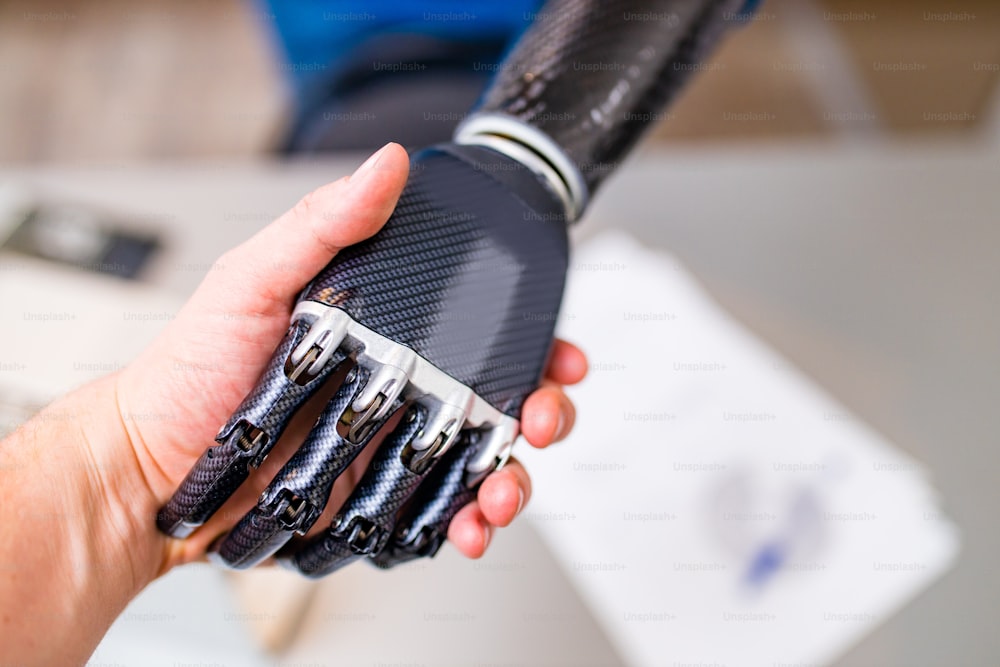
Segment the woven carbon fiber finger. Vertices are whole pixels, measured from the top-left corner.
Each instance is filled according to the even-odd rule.
[[[295,411],[318,390],[324,379],[347,357],[336,352],[317,374],[307,377],[298,376],[298,382],[289,377],[287,368],[290,355],[306,336],[310,325],[305,319],[294,323],[276,350],[254,388],[233,414],[216,439],[217,444],[205,451],[168,503],[158,512],[157,525],[162,532],[178,538],[186,537],[211,517],[247,478],[252,468],[259,466],[284,430]]]
[[[380,550],[393,532],[398,512],[426,475],[431,466],[419,466],[414,459],[413,442],[426,423],[426,412],[413,405],[405,414],[402,421],[383,443],[359,483],[333,520],[329,529],[304,545],[297,551],[284,559],[287,566],[311,577],[324,576],[363,556]]]
[[[482,481],[495,465],[477,474],[469,470],[484,443],[477,433],[465,431],[461,440],[442,459],[419,487],[412,502],[400,520],[392,538],[383,549],[372,557],[372,562],[379,567],[385,569],[419,558],[434,556],[447,538],[448,526],[460,509],[475,499]]]
[[[355,366],[327,405],[302,445],[280,471],[262,495],[256,507],[242,519],[232,531],[216,545],[212,558],[237,570],[250,567],[272,555],[296,534],[305,534],[320,516],[328,501],[334,482],[368,443],[384,422],[384,418],[372,423],[361,433],[352,434],[352,423],[359,415],[352,409],[366,385],[370,373],[362,368]],[[389,416],[402,405],[398,402],[388,412]]]

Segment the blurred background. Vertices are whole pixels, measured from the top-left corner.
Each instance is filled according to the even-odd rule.
[[[993,665],[1000,661],[1000,636],[995,631],[1000,545],[993,515],[999,504],[996,398],[1000,395],[1000,187],[1000,5],[986,0],[768,0],[701,68],[632,160],[607,186],[574,234],[580,256],[561,331],[585,346],[594,364],[589,382],[576,394],[582,422],[565,449],[532,459],[538,493],[528,519],[499,535],[485,560],[472,564],[447,551],[435,561],[385,575],[359,566],[317,585],[275,574],[229,576],[197,566],[159,583],[124,616],[95,656],[95,664],[202,664],[751,665]],[[192,290],[216,256],[278,215],[308,190],[350,172],[366,150],[397,139],[409,148],[447,137],[486,81],[509,36],[525,26],[536,4],[391,3],[92,1],[0,2],[0,284],[6,312],[2,334],[25,361],[0,365],[0,433],[60,392],[127,362]],[[802,552],[774,586],[749,601],[733,581],[747,557],[741,541],[773,538],[801,504],[816,504]],[[55,286],[92,317],[44,328],[21,315]],[[639,317],[590,320],[600,290],[648,299]],[[637,319],[657,352],[647,363],[608,349],[616,335],[635,336]],[[385,42],[364,43],[359,36],[393,11],[405,13],[407,25]],[[767,529],[709,537],[718,518],[745,526],[763,515]],[[828,479],[799,477],[825,467],[853,470],[827,492]],[[426,64],[428,71],[389,77],[379,62]],[[798,484],[776,492],[760,480],[790,475]],[[634,394],[653,397],[648,411],[618,404]],[[68,334],[78,346],[43,362]],[[729,363],[724,374],[694,373],[694,367]],[[602,261],[635,269],[602,273]],[[634,451],[608,449],[618,441],[636,442]],[[658,329],[662,320],[682,322],[678,331]],[[604,506],[585,505],[596,490]],[[650,482],[642,468],[663,470]]]
[[[0,5],[0,98],[5,120],[0,132],[0,160],[22,162],[255,156],[276,150],[289,128],[295,65],[324,72],[332,68],[322,61],[287,61],[273,30],[275,20],[293,21],[267,4],[222,0],[208,4],[152,0],[141,4],[109,1],[86,2],[5,2]],[[740,141],[916,139],[970,135],[997,127],[1000,6],[986,0],[946,3],[939,0],[854,2],[843,0],[775,0],[765,3],[747,27],[731,35],[675,105],[655,135],[676,144]],[[353,5],[303,3],[322,24],[365,23],[364,12]],[[732,116],[751,112],[757,116],[747,119]]]

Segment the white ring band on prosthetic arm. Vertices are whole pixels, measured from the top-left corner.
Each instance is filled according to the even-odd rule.
[[[537,128],[509,115],[495,112],[473,114],[459,124],[454,133],[455,144],[482,145],[498,151],[519,162],[545,180],[562,200],[568,221],[573,221],[579,218],[588,204],[589,194],[584,178],[576,164],[572,161],[553,139]]]

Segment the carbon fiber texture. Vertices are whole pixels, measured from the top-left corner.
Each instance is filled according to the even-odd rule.
[[[324,508],[335,480],[367,444],[376,430],[372,430],[366,438],[353,442],[339,434],[338,425],[341,417],[363,388],[367,379],[366,371],[359,368],[357,374],[351,373],[327,404],[302,445],[280,471],[261,496],[261,505],[274,505],[283,491],[288,491],[306,500],[318,510]]]
[[[251,457],[236,445],[238,438],[234,437],[211,447],[203,453],[170,500],[157,514],[157,525],[162,532],[178,538],[186,537],[216,512],[249,475]]]
[[[472,485],[467,484],[465,468],[477,451],[475,444],[470,441],[472,434],[466,430],[458,442],[445,454],[418,488],[410,505],[406,508],[393,537],[384,549],[372,558],[373,564],[384,569],[421,557],[432,557],[446,540],[449,523],[460,509],[475,499],[482,480]]]
[[[387,535],[393,532],[398,512],[416,489],[426,475],[413,472],[403,463],[402,456],[406,445],[417,436],[425,421],[424,411],[413,407],[409,413],[412,417],[412,422],[405,419],[383,443],[359,484],[339,512],[346,526],[354,517],[363,517],[375,524]]]
[[[157,524],[160,530],[175,537],[185,537],[217,511],[249,475],[250,469],[260,463],[280,436],[294,412],[320,387],[325,379],[345,357],[341,354],[334,357],[318,376],[304,386],[287,379],[284,369],[287,356],[305,334],[307,327],[304,323],[296,323],[288,332],[275,351],[254,388],[237,409],[217,437],[217,444],[205,451],[170,500],[158,513]],[[238,426],[242,420],[256,427],[265,433],[264,441],[253,450],[247,451],[239,445],[244,429]]]
[[[348,542],[335,538],[327,531],[318,537],[300,552],[290,558],[279,560],[283,565],[305,576],[312,578],[319,578],[327,575],[359,559],[362,555],[354,551]]]
[[[221,537],[210,548],[208,555],[210,560],[230,568],[239,569],[246,569],[258,564],[272,555],[288,542],[292,534],[273,513],[255,508],[246,515],[232,531]]]
[[[414,407],[381,446],[358,485],[340,510],[331,528],[310,541],[288,559],[291,567],[311,577],[325,576],[362,556],[350,546],[351,530],[356,520],[365,519],[375,526],[375,551],[381,549],[393,533],[398,512],[411,496],[425,475],[412,472],[402,461],[403,450],[422,428],[425,418],[424,412]]]
[[[550,0],[537,14],[533,23],[508,54],[475,111],[500,112],[520,119],[548,134],[579,167],[591,193],[615,169],[645,129],[663,117],[663,109],[694,71],[728,24],[738,23],[755,3],[744,0]]]
[[[360,323],[411,348],[501,410],[516,417],[524,397],[536,387],[543,373],[561,300],[568,260],[567,232],[557,200],[524,166],[491,150],[469,146],[450,146],[425,150],[413,158],[410,179],[388,223],[376,237],[342,251],[305,291],[302,298],[340,307]]]
[[[221,430],[217,439],[224,438],[239,421],[246,421],[268,434],[271,447],[277,441],[297,409],[309,399],[346,357],[344,353],[337,352],[318,375],[304,386],[290,380],[286,374],[285,365],[290,353],[308,332],[308,324],[300,321],[292,324],[286,336],[279,345],[254,387]],[[259,465],[261,457],[254,464]]]
[[[368,443],[377,429],[373,429],[366,438],[355,443],[341,436],[337,428],[342,416],[364,386],[367,376],[362,368],[358,372],[349,374],[325,407],[303,444],[282,468],[262,494],[257,506],[243,518],[217,546],[217,557],[228,566],[242,568],[249,567],[270,556],[288,541],[297,532],[306,532],[325,508],[335,480]],[[305,501],[293,524],[281,519],[294,498],[296,503]]]

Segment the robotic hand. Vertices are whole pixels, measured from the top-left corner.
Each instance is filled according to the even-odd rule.
[[[740,20],[749,9],[747,0],[551,0],[512,51],[474,113],[458,129],[453,142],[421,151],[413,158],[410,178],[393,214],[379,234],[340,253],[301,293],[289,330],[253,391],[246,397],[158,516],[159,529],[178,538],[187,536],[210,517],[264,460],[295,412],[332,376],[344,379],[301,446],[260,497],[257,505],[215,547],[214,558],[232,567],[247,568],[276,553],[287,564],[308,576],[322,576],[364,556],[383,568],[437,552],[453,515],[475,497],[480,481],[506,461],[517,434],[521,402],[539,383],[551,345],[568,265],[567,222],[579,217],[592,193],[621,160],[726,25]],[[367,471],[325,532],[298,545],[287,544],[296,535],[304,535],[322,514],[335,480],[398,411],[404,414],[379,447]]]

